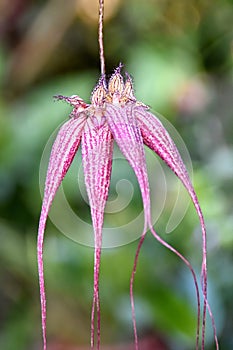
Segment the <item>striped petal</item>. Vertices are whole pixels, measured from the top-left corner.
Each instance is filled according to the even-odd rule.
[[[155,231],[151,223],[150,204],[149,185],[146,164],[145,154],[143,144],[143,135],[140,128],[140,124],[137,120],[135,110],[137,110],[134,103],[129,103],[123,107],[114,106],[106,103],[106,117],[112,133],[120,149],[132,167],[137,177],[139,184],[142,196],[145,214],[145,224],[143,233],[139,242],[135,257],[133,269],[130,282],[130,293],[132,312],[133,325],[135,340],[135,349],[138,350],[138,339],[137,334],[135,312],[133,292],[133,286],[139,254],[146,233],[147,225],[149,225],[150,230],[156,239],[164,246],[174,253],[184,262],[191,272],[195,286],[198,306],[197,334],[196,339],[198,345],[199,331],[199,314],[200,302],[198,286],[196,276],[192,266],[186,258],[161,238]]]
[[[135,106],[134,110],[137,120],[139,126],[142,134],[143,140],[145,144],[159,155],[176,175],[177,175],[184,184],[187,189],[192,188],[191,192],[194,192],[192,186],[190,179],[185,166],[175,145],[173,141],[159,119],[149,112],[143,107],[139,106]]]
[[[95,329],[94,325],[95,313],[95,309],[97,312],[97,350],[100,346],[100,314],[99,291],[99,276],[102,240],[102,231],[104,216],[104,210],[108,195],[112,165],[113,141],[112,135],[108,126],[105,122],[99,126],[95,117],[89,117],[85,126],[82,139],[82,157],[85,181],[91,212],[94,234],[95,245],[94,268],[94,287],[92,311],[91,322],[91,346],[94,346]]]
[[[84,113],[77,118],[72,118],[63,125],[58,133],[51,152],[47,173],[43,200],[38,232],[37,252],[39,276],[40,292],[41,304],[42,326],[44,350],[46,350],[46,300],[44,282],[43,259],[43,247],[44,233],[49,210],[57,190],[61,183],[69,168],[81,141],[82,130],[85,124],[86,118]]]
[[[144,143],[151,149],[159,155],[159,156],[169,167],[178,177],[183,183],[189,193],[198,214],[200,221],[203,234],[203,245],[204,249],[203,262],[203,272],[206,280],[205,272],[206,268],[206,230],[203,215],[195,192],[187,171],[182,159],[176,146],[168,133],[162,124],[154,115],[149,112],[143,107],[139,106],[135,106],[134,110],[137,120],[138,124],[140,128]]]
[[[150,205],[149,184],[146,165],[145,151],[144,150],[143,141],[139,127],[138,127],[136,119],[133,114],[133,104],[129,104],[123,107],[119,107],[115,105],[111,104],[106,104],[106,118],[112,133],[117,144],[119,148],[123,154],[126,158],[133,169],[138,180],[141,191],[143,203],[145,214],[145,228],[150,219]]]
[[[177,148],[170,136],[160,121],[143,107],[139,106],[135,106],[134,111],[140,128],[144,143],[151,149],[159,155],[160,157],[178,177],[182,181],[188,192],[192,200],[200,221],[202,232],[203,248],[202,271],[202,285],[204,301],[202,325],[202,349],[204,349],[205,328],[206,316],[206,308],[207,306],[210,314],[212,314],[207,301],[207,266],[206,261],[207,257],[206,238],[206,229],[203,214],[199,204],[198,199],[192,184],[185,166]],[[213,323],[216,346],[217,348],[217,340],[215,327]],[[212,322],[213,322],[213,318],[211,316]]]

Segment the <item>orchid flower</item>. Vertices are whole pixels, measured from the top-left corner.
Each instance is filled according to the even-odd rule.
[[[60,129],[53,145],[48,166],[38,232],[37,252],[40,290],[43,344],[43,349],[46,350],[46,303],[43,261],[43,246],[45,227],[50,208],[57,191],[71,164],[81,144],[85,184],[90,206],[94,235],[94,281],[93,300],[91,316],[91,348],[94,349],[95,331],[95,312],[97,321],[96,348],[100,350],[100,313],[99,278],[102,242],[102,232],[104,217],[104,212],[109,190],[112,165],[113,146],[114,140],[134,171],[138,181],[141,193],[144,210],[144,228],[137,249],[130,282],[130,293],[135,344],[135,350],[138,350],[138,342],[133,291],[133,285],[140,249],[148,229],[159,242],[174,253],[186,264],[192,275],[196,292],[197,304],[196,350],[199,349],[200,328],[201,318],[200,294],[196,275],[190,262],[178,251],[161,238],[153,228],[151,216],[150,194],[144,144],[158,155],[176,175],[181,181],[189,193],[199,218],[202,230],[203,250],[201,273],[201,283],[203,299],[201,349],[204,350],[205,344],[205,330],[207,309],[211,318],[216,348],[218,350],[218,342],[214,318],[207,299],[207,265],[206,230],[203,215],[195,192],[184,164],[177,148],[166,130],[158,118],[151,113],[148,106],[136,100],[133,89],[131,77],[127,74],[125,80],[121,74],[121,64],[115,71],[107,83],[105,77],[105,68],[103,44],[103,16],[104,0],[99,0],[99,41],[101,72],[101,78],[93,91],[90,104],[85,103],[78,95],[67,97],[61,95],[55,96],[56,99],[65,101],[73,107],[69,120],[64,123]]]
[[[53,146],[48,167],[38,234],[38,257],[41,303],[43,336],[44,340],[44,349],[46,349],[46,304],[43,267],[43,241],[46,222],[51,204],[58,189],[71,164],[73,159],[81,144],[85,183],[90,205],[94,234],[95,251],[94,260],[94,287],[91,323],[91,346],[94,347],[95,329],[94,325],[95,315],[97,311],[97,350],[100,346],[100,311],[99,288],[99,276],[101,252],[102,232],[105,205],[107,200],[111,176],[113,145],[114,140],[134,171],[140,187],[144,209],[144,228],[136,255],[133,272],[131,277],[130,290],[133,318],[136,350],[138,346],[133,296],[133,283],[139,251],[148,228],[157,240],[181,258],[191,271],[196,289],[198,309],[196,346],[198,350],[200,318],[200,299],[197,280],[193,268],[186,258],[161,238],[155,231],[151,222],[149,186],[145,155],[144,144],[158,154],[183,183],[190,195],[199,217],[202,229],[203,243],[202,283],[204,299],[202,337],[202,347],[204,350],[206,306],[213,318],[207,300],[206,236],[206,231],[203,217],[198,200],[183,162],[177,149],[171,138],[162,124],[149,110],[147,106],[136,100],[133,90],[132,81],[127,73],[125,83],[121,73],[121,66],[119,66],[111,77],[107,85],[102,77],[92,93],[91,104],[87,104],[77,95],[66,97],[61,95],[55,96],[58,100],[63,100],[69,103],[73,108],[68,121],[63,124],[59,131]]]

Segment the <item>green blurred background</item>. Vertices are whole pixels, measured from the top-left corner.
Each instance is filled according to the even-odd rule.
[[[188,147],[194,170],[194,182],[207,223],[208,241],[209,295],[216,321],[221,350],[233,349],[233,326],[233,215],[232,211],[233,193],[233,114],[232,110],[233,44],[232,36],[233,4],[232,0],[127,0],[110,0],[106,2],[105,43],[106,66],[108,75],[121,62],[133,77],[137,97],[171,121]],[[40,311],[36,257],[36,240],[41,201],[39,186],[39,166],[43,150],[48,139],[57,126],[68,117],[71,108],[61,103],[54,103],[52,96],[58,94],[68,95],[77,94],[88,101],[91,92],[99,77],[99,66],[97,38],[97,0],[10,0],[0,0],[0,86],[1,90],[0,101],[0,348],[4,350],[41,349]],[[166,346],[157,349],[194,349],[196,316],[194,287],[187,268],[171,253],[161,247],[149,233],[141,252],[135,283],[135,297],[139,336],[145,338],[152,334],[156,338],[161,338]],[[62,234],[48,221],[45,243],[45,267],[48,315],[48,338],[52,349],[78,349],[79,344],[88,346],[90,337],[90,314],[92,298],[93,250],[72,241]],[[103,251],[100,284],[102,319],[102,344],[131,343],[133,339],[129,294],[129,282],[137,241],[124,246]],[[167,202],[164,213],[155,226],[160,235],[171,243],[189,258],[198,272],[201,260],[201,236],[198,220],[192,205],[179,226],[169,236],[164,231],[172,203]],[[70,188],[69,199],[75,209],[89,221],[88,208],[80,197],[76,178],[69,178],[66,185]],[[211,327],[208,319],[206,349],[214,349]],[[141,209],[141,204],[138,200],[130,206],[132,215]],[[113,172],[113,181],[121,177],[120,167]],[[140,198],[137,187],[135,196]]]

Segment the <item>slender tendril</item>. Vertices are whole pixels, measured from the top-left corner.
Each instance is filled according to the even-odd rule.
[[[105,62],[104,53],[103,34],[103,28],[104,10],[104,0],[99,0],[99,14],[98,31],[98,35],[99,49],[100,61],[101,71],[101,75],[104,76],[105,74]]]

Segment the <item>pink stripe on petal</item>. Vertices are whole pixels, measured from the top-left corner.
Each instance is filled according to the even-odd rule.
[[[143,140],[146,145],[160,156],[160,157],[178,177],[183,183],[190,195],[198,215],[200,221],[202,232],[203,248],[202,271],[202,286],[204,301],[202,327],[202,349],[204,349],[205,330],[206,314],[206,308],[207,306],[212,321],[216,346],[218,350],[218,345],[215,326],[211,311],[207,301],[207,266],[206,261],[207,257],[206,236],[206,229],[203,214],[199,204],[198,199],[192,184],[185,166],[177,148],[170,136],[158,118],[140,106],[135,106],[134,111],[142,134]]]
[[[137,120],[135,111],[136,109],[134,104],[129,103],[124,107],[119,107],[106,104],[106,112],[105,112],[108,123],[114,137],[120,149],[134,170],[138,180],[141,191],[145,213],[145,225],[137,250],[130,282],[130,293],[132,312],[133,325],[135,340],[135,349],[138,350],[138,340],[137,336],[135,312],[133,293],[133,285],[139,253],[146,234],[147,223],[151,231],[155,238],[164,246],[174,253],[184,262],[191,272],[193,277],[197,297],[198,309],[198,313],[196,341],[196,349],[198,349],[199,331],[199,321],[200,317],[199,313],[200,305],[199,290],[195,273],[189,261],[176,250],[166,242],[160,238],[153,228],[151,221],[149,187],[145,155],[144,151],[142,134],[139,127],[140,125]]]
[[[138,180],[141,192],[143,202],[145,217],[144,229],[137,250],[133,270],[130,282],[130,294],[132,313],[133,328],[135,341],[135,350],[138,350],[138,340],[136,323],[134,299],[133,294],[133,284],[140,250],[146,234],[148,224],[150,225],[151,220],[150,215],[150,201],[149,184],[146,166],[146,162],[143,141],[140,129],[138,128],[136,120],[133,114],[132,104],[129,104],[123,107],[114,106],[110,104],[106,104],[106,110],[105,114],[110,128],[117,144],[123,154],[126,158],[133,169]]]
[[[143,203],[145,214],[145,228],[150,220],[150,203],[149,184],[147,172],[145,154],[141,132],[137,124],[137,122],[133,114],[132,104],[129,104],[123,107],[120,107],[109,104],[106,104],[106,110],[105,114],[107,119],[108,124],[120,150],[126,158],[133,169],[138,180],[142,196]]]
[[[149,112],[143,107],[139,106],[135,106],[134,110],[137,120],[139,126],[142,134],[143,140],[145,144],[159,155],[176,175],[179,177],[186,187],[192,187],[186,168],[174,143],[167,131],[162,124],[159,119]]]
[[[44,281],[43,260],[43,247],[44,233],[49,210],[57,190],[61,183],[61,182],[68,170],[80,143],[83,128],[87,117],[83,114],[77,119],[71,119],[64,124],[60,129],[53,145],[50,157],[47,173],[42,207],[39,224],[38,235],[37,248],[38,266],[40,290],[41,306],[43,345],[44,350],[46,350],[46,301]]]
[[[99,290],[99,278],[102,238],[102,231],[104,216],[104,210],[108,195],[112,166],[113,138],[108,125],[105,123],[99,126],[95,118],[96,117],[89,117],[85,126],[82,139],[82,156],[84,172],[85,182],[91,210],[92,221],[94,230],[95,247],[94,266],[94,289],[91,322],[91,347],[93,348],[94,344],[95,332],[94,321],[95,323],[95,309],[97,312],[97,349],[100,349],[100,313]]]

